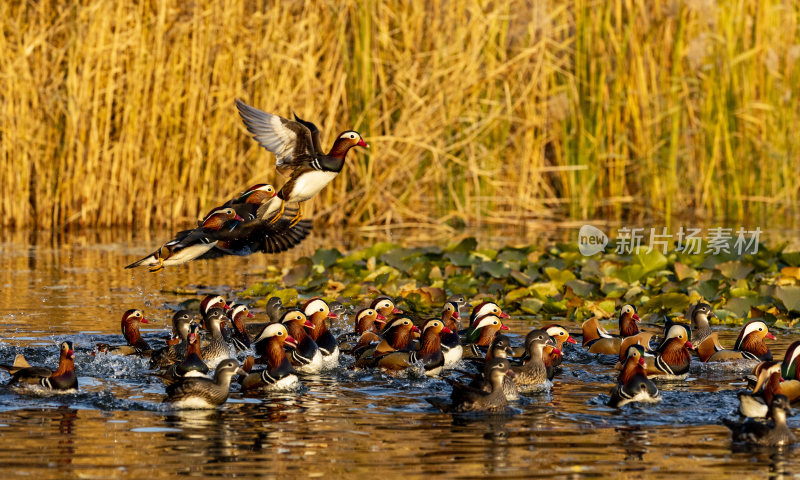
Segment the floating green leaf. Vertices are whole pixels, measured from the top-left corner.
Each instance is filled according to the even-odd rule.
[[[313,264],[317,265],[321,265],[326,268],[327,268],[334,264],[338,259],[344,256],[336,249],[319,249],[313,254],[312,258]]]
[[[720,263],[716,267],[726,278],[738,280],[746,278],[754,269],[752,265],[746,264],[738,260]]]
[[[781,301],[788,311],[800,312],[800,286],[793,286],[786,285],[784,286],[779,286],[775,287],[775,297]]]
[[[686,294],[672,292],[670,293],[664,293],[651,298],[641,309],[641,313],[652,313],[683,311],[689,306],[689,298]]]

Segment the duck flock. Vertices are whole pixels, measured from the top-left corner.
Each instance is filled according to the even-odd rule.
[[[304,375],[331,374],[340,368],[375,370],[396,374],[412,368],[430,377],[441,376],[452,388],[450,396],[425,398],[432,406],[444,412],[463,414],[473,412],[506,412],[524,394],[552,389],[570,348],[594,354],[619,357],[617,383],[610,388],[608,405],[618,409],[629,403],[655,403],[661,400],[658,384],[686,380],[691,362],[726,362],[746,370],[749,389],[740,393],[740,412],[746,421],[723,420],[731,429],[735,441],[778,447],[798,441],[785,422],[792,403],[800,402],[800,340],[789,345],[782,362],[775,361],[764,339],[775,339],[762,320],[753,320],[743,327],[732,349],[723,349],[708,320],[715,315],[708,303],[699,303],[690,308],[686,324],[667,319],[661,335],[639,330],[640,319],[633,304],[624,305],[619,312],[619,335],[612,335],[593,317],[582,324],[582,348],[564,327],[553,323],[527,332],[524,337],[510,334],[503,320],[510,317],[494,302],[484,302],[472,307],[462,295],[448,298],[439,316],[426,319],[401,311],[390,297],[379,297],[354,312],[352,331],[335,337],[327,322],[348,312],[343,305],[314,298],[294,307],[286,307],[278,297],[269,298],[266,309],[267,322],[256,322],[248,305],[227,302],[221,295],[207,295],[200,303],[199,312],[180,310],[173,314],[171,338],[143,338],[139,326],[149,322],[140,309],[125,311],[120,322],[125,345],[94,345],[95,355],[135,355],[149,358],[150,373],[164,380],[166,402],[176,408],[215,408],[225,403],[232,388],[252,397],[270,392],[298,390]],[[11,374],[9,387],[68,392],[78,388],[72,341],[60,344],[60,361],[55,370],[32,366],[19,354],[10,365],[0,365]]]
[[[391,298],[379,296],[355,311],[352,331],[335,337],[327,322],[346,312],[344,306],[313,298],[293,307],[284,306],[278,297],[269,298],[266,308],[267,322],[256,323],[248,305],[229,303],[218,294],[203,298],[198,312],[179,310],[172,317],[172,337],[145,339],[140,332],[140,324],[149,322],[141,309],[124,311],[120,325],[126,344],[117,346],[102,344],[94,346],[95,355],[133,355],[149,357],[149,372],[165,381],[165,402],[177,408],[215,408],[225,403],[232,388],[255,397],[266,392],[297,389],[304,375],[332,373],[341,368],[382,371],[395,374],[414,368],[428,376],[441,376],[453,388],[449,397],[426,398],[435,409],[456,414],[475,412],[503,412],[523,394],[551,389],[562,365],[576,341],[564,327],[553,323],[525,332],[524,337],[511,335],[503,321],[509,317],[495,302],[483,302],[473,307],[461,295],[449,298],[436,318],[422,318],[400,310]],[[639,318],[634,305],[623,305],[619,314],[619,335],[610,335],[595,317],[582,323],[582,348],[591,354],[619,357],[617,382],[610,386],[610,407],[619,408],[630,403],[660,402],[659,382],[681,381],[687,378],[691,362],[732,362],[752,369],[749,391],[740,393],[740,411],[747,421],[728,423],[736,441],[768,445],[785,445],[797,441],[785,422],[792,403],[800,401],[800,341],[790,345],[781,362],[775,362],[764,340],[774,338],[764,322],[754,320],[745,325],[732,349],[724,349],[708,321],[714,314],[709,304],[697,303],[680,323],[667,319],[661,333],[639,331]],[[293,248],[308,236],[313,225],[303,214],[303,203],[313,197],[339,174],[351,147],[369,147],[358,132],[349,130],[340,134],[327,154],[321,149],[319,128],[295,115],[293,121],[235,101],[244,124],[258,144],[276,156],[276,170],[288,179],[278,191],[268,184],[256,184],[210,212],[194,228],[181,231],[155,251],[125,268],[148,266],[152,272],[190,261],[259,252],[274,254]],[[56,369],[31,366],[21,354],[9,365],[0,365],[11,374],[8,386],[63,391],[78,389],[73,342],[66,341],[60,344],[60,360]]]

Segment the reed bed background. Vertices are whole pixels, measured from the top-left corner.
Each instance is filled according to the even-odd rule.
[[[318,226],[449,225],[602,219],[613,221],[691,219],[797,226],[800,185],[800,6],[791,0],[678,0],[380,1],[122,0],[0,1],[0,185],[0,223],[4,226],[182,226],[252,183],[267,181],[280,185],[271,156],[249,139],[232,102],[237,97],[262,109],[287,116],[293,111],[321,126],[325,146],[342,130],[356,128],[372,145],[371,151],[351,151],[344,173],[312,202]]]

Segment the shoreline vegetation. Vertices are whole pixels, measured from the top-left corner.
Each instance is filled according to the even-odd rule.
[[[52,229],[117,226],[182,228],[251,184],[267,181],[280,186],[271,156],[250,139],[235,112],[233,98],[287,117],[293,112],[320,125],[325,147],[344,129],[356,128],[374,148],[351,155],[342,174],[309,205],[318,227],[417,225],[469,226],[581,221],[648,221],[670,226],[674,219],[789,227],[798,225],[797,199],[800,194],[800,36],[798,4],[775,0],[743,0],[739,2],[614,0],[610,1],[410,2],[391,1],[295,2],[216,0],[145,2],[81,0],[73,4],[46,0],[35,2],[3,2],[0,6],[0,158],[0,225]]]

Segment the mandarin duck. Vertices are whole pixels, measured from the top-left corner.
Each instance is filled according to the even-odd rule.
[[[7,370],[12,376],[6,385],[11,386],[19,385],[26,386],[37,385],[49,390],[69,390],[78,388],[78,382],[74,367],[74,352],[73,341],[65,341],[60,344],[59,364],[55,371],[45,367],[32,367],[22,354],[17,355],[12,365],[0,365],[0,368]]]
[[[474,331],[477,325],[478,320],[488,315],[493,315],[501,319],[505,318],[506,319],[510,318],[497,304],[493,302],[486,301],[474,306],[469,318],[469,324],[467,329],[459,332],[460,335],[469,337]]]
[[[489,380],[483,377],[483,372],[487,363],[493,359],[499,358],[506,359],[513,354],[513,350],[511,346],[511,341],[508,336],[498,333],[494,338],[491,345],[487,351],[486,356],[484,359],[472,358],[467,359],[472,364],[477,367],[480,373],[476,375],[465,375],[473,379],[469,386],[482,389],[486,391],[491,391],[491,386]],[[503,390],[506,396],[507,400],[511,401],[519,399],[518,388],[510,376],[506,376],[503,385]]]
[[[576,344],[576,341],[563,326],[556,324],[552,324],[542,327],[542,329],[555,340],[555,345],[559,352],[563,352],[563,347],[565,343]],[[563,356],[561,353],[556,354],[554,349],[545,360],[546,364],[554,368],[559,366],[562,362]]]
[[[182,360],[186,354],[187,341],[192,321],[192,313],[187,310],[179,310],[172,316],[172,324],[173,328],[171,341],[168,342],[167,346],[153,352],[150,362],[150,369],[160,368],[164,368]],[[178,343],[173,342],[178,339]]]
[[[713,333],[709,322],[709,318],[717,318],[711,306],[706,303],[700,302],[693,306],[690,313],[691,325],[691,333],[694,340],[693,344],[697,347],[702,344],[703,341]]]
[[[765,361],[757,365],[753,371],[755,382],[752,386],[752,393],[739,393],[740,407],[740,414],[750,417],[764,417],[768,412],[768,406],[773,396],[780,394],[786,396],[790,403],[800,402],[800,374],[797,367],[797,363],[800,359],[800,341],[796,341],[789,346],[782,362]]]
[[[254,316],[247,305],[241,304],[233,304],[227,312],[232,324],[232,329],[230,341],[237,351],[247,350],[251,345],[251,339],[247,329],[246,318],[253,318]]]
[[[207,345],[202,350],[202,357],[210,369],[215,368],[219,362],[230,357],[231,353],[231,346],[225,339],[222,333],[222,329],[227,320],[224,309],[219,308],[212,308],[209,312],[206,319],[211,336],[211,338]]]
[[[444,305],[441,320],[443,324],[449,331],[442,334],[441,339],[441,346],[445,361],[445,366],[450,366],[455,364],[460,361],[463,353],[463,349],[458,332],[460,323],[459,304],[455,301],[447,301]],[[455,298],[463,299],[463,295]]]
[[[738,442],[764,446],[783,446],[792,444],[797,442],[797,438],[788,427],[786,421],[787,415],[792,410],[787,397],[783,395],[776,395],[770,403],[767,421],[754,420],[749,418],[743,423],[723,419],[723,422],[732,432],[734,442]]]
[[[647,376],[645,365],[645,350],[643,346],[636,344],[628,347],[626,358],[617,380],[617,384],[612,388],[608,405],[614,408],[620,408],[626,404],[635,402],[654,403],[661,401],[660,392],[656,386]]]
[[[470,332],[464,340],[466,342],[461,356],[465,358],[474,357],[484,357],[486,350],[490,345],[496,333],[502,330],[509,330],[508,327],[502,324],[500,317],[494,314],[488,314],[477,319],[474,323],[473,327]]]
[[[203,360],[198,333],[199,325],[193,322],[189,324],[189,332],[187,336],[184,359],[169,366],[165,370],[152,374],[162,379],[168,386],[188,377],[206,377],[210,370]]]
[[[290,352],[289,358],[291,363],[297,372],[307,374],[314,374],[320,372],[324,366],[323,356],[318,346],[311,336],[308,335],[306,328],[310,329],[314,326],[302,311],[295,309],[289,309],[284,314],[280,322],[286,329],[291,337],[295,340],[295,345],[289,344]]]
[[[299,381],[295,371],[285,353],[285,343],[296,349],[297,343],[293,337],[289,335],[285,326],[280,323],[267,324],[255,339],[254,343],[256,353],[261,356],[255,362],[266,366],[262,369],[248,372],[246,376],[240,378],[242,391],[263,390],[285,390],[295,388]]]
[[[726,362],[740,360],[751,360],[772,361],[772,354],[763,339],[767,338],[775,340],[775,336],[769,332],[765,322],[758,320],[754,320],[745,325],[742,329],[735,343],[733,350],[724,349],[720,343],[716,332],[712,332],[698,345],[694,341],[699,358],[704,362]]]
[[[598,353],[616,355],[620,355],[620,351],[622,339],[627,337],[634,336],[640,333],[637,323],[641,321],[634,306],[630,304],[625,304],[621,309],[618,320],[620,336],[611,335],[599,324],[599,320],[595,317],[591,318],[583,323],[582,327],[583,333],[583,346],[588,348],[590,353]]]
[[[381,342],[380,332],[382,327],[386,322],[385,317],[372,308],[364,308],[356,313],[354,323],[354,332],[343,334],[338,338],[340,350],[357,357],[367,348],[374,343],[376,345]]]
[[[140,325],[150,323],[144,316],[143,311],[136,309],[129,309],[123,313],[121,324],[121,331],[126,341],[126,345],[113,347],[106,344],[98,344],[95,349],[100,352],[122,355],[141,355],[150,356],[152,351],[148,342],[143,339],[140,333]]]
[[[449,401],[436,397],[426,397],[426,401],[435,407],[446,413],[461,413],[483,411],[495,412],[505,410],[508,404],[503,386],[506,376],[514,378],[515,374],[511,369],[511,365],[508,359],[496,358],[487,363],[484,370],[484,377],[488,383],[490,391],[476,388],[445,377],[445,381],[453,387]]]
[[[327,319],[336,319],[337,315],[331,312],[327,303],[323,300],[319,298],[312,298],[304,304],[302,309],[308,320],[311,322],[312,326],[307,328],[307,333],[317,345],[323,357],[323,368],[327,370],[338,366],[340,353],[338,343],[333,335],[328,328]]]
[[[156,272],[167,266],[183,264],[198,258],[213,248],[217,241],[215,236],[225,230],[233,229],[243,219],[237,215],[234,209],[229,207],[220,207],[213,210],[200,222],[200,226],[194,229],[179,232],[174,239],[164,244],[154,252],[137,261],[130,264],[124,268],[128,269],[143,266],[148,266],[151,272]]]
[[[214,408],[226,402],[229,394],[231,378],[238,373],[245,373],[240,369],[238,361],[229,358],[221,361],[216,367],[213,379],[197,377],[187,377],[178,382],[168,386],[165,391],[167,395],[164,402],[172,404],[175,408],[188,409],[201,409]]]
[[[647,368],[647,374],[652,378],[660,380],[682,380],[687,378],[691,360],[691,354],[689,350],[693,347],[690,338],[691,334],[689,329],[685,325],[675,323],[670,325],[664,340],[656,350],[654,357],[647,357],[653,359],[651,365],[648,361]]]
[[[419,329],[413,323],[411,319],[405,316],[400,316],[387,323],[382,333],[382,340],[376,347],[365,350],[354,364],[353,368],[373,368],[377,365],[380,358],[391,353],[399,351],[410,351],[412,346],[413,333],[419,333]]]
[[[277,194],[276,201],[272,202],[258,214],[261,219],[274,223],[282,217],[287,203],[298,203],[298,209],[289,226],[293,227],[303,216],[302,204],[314,196],[335,178],[343,168],[347,152],[354,146],[369,147],[358,132],[346,131],[340,134],[331,149],[327,154],[320,150],[319,130],[313,123],[304,121],[295,116],[295,121],[261,111],[236,99],[236,106],[247,129],[261,146],[275,155],[277,169],[282,175],[290,177]]]
[[[399,351],[390,353],[379,358],[377,363],[377,367],[388,371],[395,371],[404,370],[408,368],[416,362],[421,362],[427,376],[435,376],[439,374],[444,366],[445,358],[441,346],[441,337],[443,333],[451,333],[450,329],[444,326],[441,320],[437,319],[431,319],[426,322],[423,327],[421,337],[421,344],[419,350],[413,350],[409,352]]]
[[[379,296],[370,303],[369,307],[375,310],[385,318],[386,322],[383,328],[387,328],[389,324],[393,321],[395,317],[403,314],[402,310],[397,308],[393,300],[385,296]]]
[[[521,391],[548,388],[551,384],[549,381],[547,368],[544,362],[545,355],[549,354],[551,350],[560,353],[556,347],[552,338],[548,335],[546,331],[539,329],[531,330],[526,336],[525,343],[525,352],[523,365],[519,367],[512,367],[515,373],[514,382]]]

